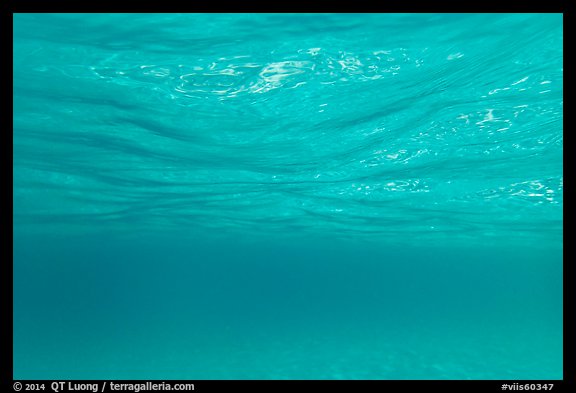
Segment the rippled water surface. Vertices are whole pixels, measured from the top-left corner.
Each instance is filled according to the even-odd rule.
[[[14,16],[13,209],[14,235],[14,378],[369,379],[427,379],[562,378],[562,374],[563,40],[562,14],[18,14]]]

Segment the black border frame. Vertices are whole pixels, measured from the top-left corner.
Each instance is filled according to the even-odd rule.
[[[367,1],[320,3],[301,5],[284,3],[250,4],[233,3],[222,4],[211,2],[187,2],[175,0],[164,0],[160,3],[129,0],[121,3],[89,2],[62,0],[5,0],[0,22],[5,54],[12,45],[13,40],[12,13],[35,13],[108,12],[112,13],[131,12],[143,13],[150,12],[260,12],[405,12],[491,13],[511,12],[532,13],[562,13],[565,18],[568,14],[563,2],[548,1],[537,3],[528,3],[516,0],[510,4],[498,3],[490,4],[485,1],[461,1],[439,3],[435,1],[409,2],[385,2]],[[564,249],[563,279],[564,299],[564,379],[547,381],[501,380],[441,380],[437,381],[421,380],[343,381],[201,381],[165,381],[169,383],[195,383],[195,390],[246,389],[257,391],[268,391],[284,387],[295,389],[419,389],[423,390],[436,389],[443,391],[467,391],[477,389],[483,391],[500,391],[502,383],[551,383],[555,385],[552,391],[576,391],[575,345],[574,334],[576,330],[571,313],[576,309],[574,287],[574,260],[566,261],[567,253]],[[6,307],[2,350],[9,359],[4,362],[1,385],[8,391],[16,391],[15,385],[18,381],[13,379],[13,350],[12,346],[13,328],[13,282],[7,280],[13,277],[13,260],[2,263],[3,273],[2,298]],[[2,75],[7,78],[12,67],[6,55],[2,60]],[[44,383],[47,391],[52,391],[49,387],[52,380],[28,380],[21,383]],[[6,169],[14,151],[7,148],[4,158]],[[12,102],[7,85],[3,84],[7,102]],[[101,389],[103,380],[76,381],[86,383],[98,383]],[[122,383],[140,383],[145,382],[123,380]],[[564,168],[569,168],[566,157],[564,155]],[[11,196],[10,205],[13,212],[13,200]],[[8,247],[3,247],[4,252],[8,255]],[[13,232],[9,234],[13,245]],[[8,119],[8,112],[1,118]],[[12,86],[11,78],[8,86]]]

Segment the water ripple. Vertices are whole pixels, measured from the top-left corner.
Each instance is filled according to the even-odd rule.
[[[562,21],[558,15],[465,15],[357,15],[167,15],[152,27],[145,16],[21,15],[15,16],[14,83],[14,226],[39,231],[68,228],[75,231],[173,231],[194,235],[213,232],[227,236],[323,236],[409,243],[415,241],[498,241],[502,239],[561,241],[562,216],[562,122],[563,110]],[[222,36],[223,26],[234,26],[236,34]],[[65,34],[65,27],[83,26],[73,35]],[[266,37],[253,33],[267,28]],[[332,31],[318,28],[330,22]]]

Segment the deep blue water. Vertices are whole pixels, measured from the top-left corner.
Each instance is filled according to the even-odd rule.
[[[557,379],[562,378],[563,94],[563,23],[561,14],[15,14],[13,94],[14,379]]]

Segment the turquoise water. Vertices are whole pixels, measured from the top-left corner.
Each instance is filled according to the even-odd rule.
[[[15,14],[13,94],[14,378],[21,379],[555,379],[562,378],[563,22],[560,14]]]

